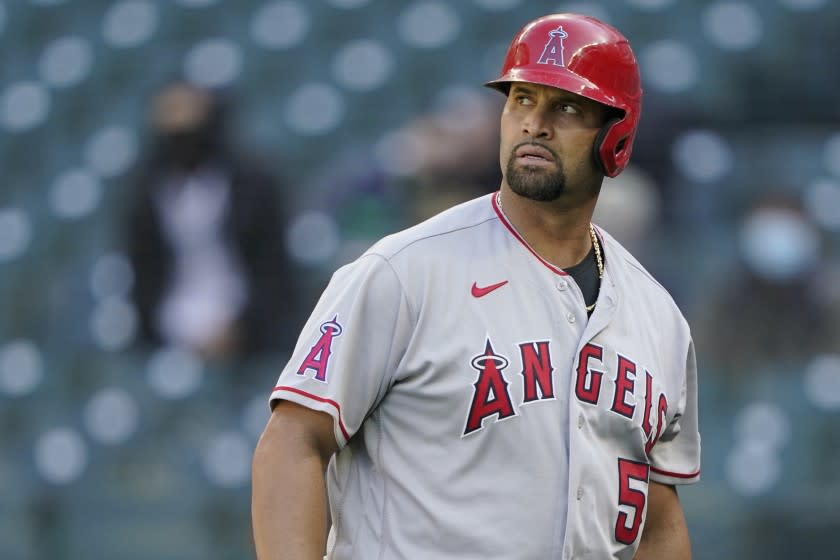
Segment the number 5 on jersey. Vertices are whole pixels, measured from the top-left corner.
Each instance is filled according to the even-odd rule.
[[[618,500],[619,507],[624,506],[633,511],[629,513],[620,509],[617,518],[615,528],[615,535],[616,541],[626,545],[630,545],[635,542],[638,536],[646,503],[650,466],[646,463],[618,458],[619,492]],[[644,484],[638,484],[642,489],[631,487],[631,481],[637,481]]]

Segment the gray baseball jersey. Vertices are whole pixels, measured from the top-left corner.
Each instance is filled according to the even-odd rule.
[[[461,204],[417,226],[383,239],[355,261],[335,273],[307,323],[270,399],[286,399],[332,415],[340,450],[330,463],[327,480],[333,524],[326,556],[331,559],[577,559],[632,558],[644,525],[649,480],[676,485],[698,481],[700,452],[694,351],[687,323],[666,291],[606,232],[599,230],[607,266],[594,312],[588,319],[581,291],[570,277],[534,253],[503,215],[493,195]]]

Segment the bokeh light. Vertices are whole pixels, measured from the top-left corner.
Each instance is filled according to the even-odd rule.
[[[387,173],[396,176],[410,176],[419,170],[426,156],[426,147],[420,137],[411,131],[405,130],[397,130],[384,135],[376,145],[374,154],[380,167]]]
[[[98,206],[102,197],[102,187],[98,178],[89,173],[86,169],[71,169],[58,176],[52,184],[49,194],[49,201],[51,209],[56,216],[66,219],[76,219],[84,217],[94,211]]]
[[[97,131],[89,138],[84,147],[83,157],[88,167],[100,177],[108,179],[120,175],[128,170],[135,161],[138,150],[138,140],[135,133],[127,127],[112,124]]]
[[[50,483],[61,485],[68,484],[81,477],[88,465],[88,452],[87,445],[77,431],[68,427],[60,427],[49,430],[40,436],[35,445],[35,462],[40,475]]]
[[[20,396],[32,393],[41,383],[44,377],[43,364],[43,359],[40,351],[32,341],[20,339],[8,342],[0,346],[0,392],[10,396]]]
[[[673,152],[673,157],[680,172],[688,178],[699,183],[707,183],[719,180],[731,172],[734,162],[731,146],[720,134],[710,130],[692,130],[684,133],[674,141]]]
[[[282,1],[264,4],[255,13],[251,22],[251,34],[255,42],[264,48],[273,49],[286,49],[297,45],[303,41],[310,27],[309,16],[301,3],[292,1]]]
[[[114,295],[103,299],[97,303],[93,311],[90,322],[91,335],[95,343],[102,349],[108,351],[116,351],[125,349],[133,342],[138,326],[138,319],[136,310],[129,300]]]
[[[106,12],[103,23],[103,34],[105,42],[115,48],[127,48],[136,47],[148,41],[157,29],[159,16],[157,5],[146,0],[127,0],[111,5]]]
[[[840,410],[840,354],[817,355],[808,366],[805,372],[804,383],[805,392],[811,403],[818,408],[827,411],[835,411]]]
[[[489,11],[506,11],[518,6],[522,3],[522,0],[474,0],[475,4],[479,7]]]
[[[139,406],[134,398],[124,389],[107,387],[100,390],[89,399],[84,410],[84,417],[86,429],[93,439],[103,444],[112,445],[124,443],[136,432],[140,413]]]
[[[823,147],[823,161],[826,168],[834,177],[840,179],[840,133],[837,133],[828,138]]]
[[[197,391],[203,381],[204,367],[199,357],[185,349],[173,347],[159,349],[150,357],[147,368],[147,378],[150,386],[161,397],[167,399],[180,399],[188,396]]]
[[[195,45],[186,56],[184,74],[193,82],[199,85],[211,88],[216,88],[224,86],[235,80],[241,71],[242,61],[241,49],[238,44],[230,40],[221,38],[216,38],[203,41]]]
[[[740,51],[756,47],[762,39],[763,27],[761,17],[757,10],[748,4],[740,2],[717,2],[708,6],[703,15],[702,22],[704,30],[712,42],[722,49],[733,51]]]
[[[31,240],[32,232],[30,220],[21,208],[0,208],[0,263],[11,261],[18,257],[28,249]]]
[[[333,73],[337,82],[349,90],[366,91],[382,86],[388,78],[393,66],[392,58],[388,50],[381,44],[372,40],[358,40],[349,43],[339,50],[333,62]]]
[[[840,231],[840,188],[840,181],[822,178],[812,183],[804,193],[804,206],[815,223],[829,231],[836,232]]]
[[[11,84],[0,93],[0,123],[11,132],[20,132],[27,131],[39,125],[46,119],[50,106],[50,99],[48,91],[38,82],[25,81]]]
[[[627,0],[627,3],[632,6],[641,10],[652,12],[658,11],[664,9],[673,5],[675,0]]]
[[[317,265],[327,261],[334,256],[338,248],[340,240],[340,233],[337,225],[332,217],[322,212],[312,211],[302,213],[293,220],[289,226],[286,236],[286,243],[292,258],[305,265]]]
[[[255,443],[262,433],[270,416],[270,410],[267,404],[267,398],[263,395],[255,395],[243,408],[241,422],[241,428]]]
[[[327,3],[337,8],[344,9],[357,9],[370,4],[371,0],[326,0]]]
[[[795,11],[812,11],[820,9],[826,6],[829,0],[779,0],[780,4],[785,7]]]
[[[291,95],[286,104],[284,113],[289,126],[298,133],[305,135],[319,135],[329,132],[337,127],[344,115],[345,109],[345,104],[340,92],[330,85],[321,83],[309,83],[301,86]]]
[[[56,88],[62,88],[71,87],[79,83],[89,76],[93,63],[93,50],[88,40],[82,37],[66,36],[55,40],[48,44],[41,57],[39,64],[40,76],[44,83]]]
[[[757,276],[774,281],[786,281],[803,275],[811,271],[817,260],[820,249],[820,240],[814,227],[797,213],[787,209],[767,208],[756,211],[744,220],[739,237],[739,245],[744,261]]]
[[[750,403],[740,410],[734,419],[733,432],[738,441],[751,441],[773,448],[778,449],[787,444],[791,436],[791,421],[782,408],[772,402],[759,401]]]
[[[639,55],[642,62],[642,68],[643,78],[655,88],[667,93],[676,93],[685,91],[695,86],[699,78],[699,68],[696,54],[686,45],[674,40],[662,40],[644,47]]]
[[[111,252],[97,258],[91,271],[90,282],[91,293],[98,301],[112,296],[121,297],[128,297],[133,284],[134,274],[130,261],[124,254],[117,252]]]
[[[204,8],[216,4],[219,0],[176,0],[177,3],[185,7],[190,8]]]
[[[455,39],[460,28],[460,23],[457,13],[447,4],[435,1],[422,1],[411,4],[401,13],[397,23],[397,29],[402,39],[410,46],[430,49],[442,47]]]
[[[742,443],[731,451],[726,461],[726,476],[731,486],[740,494],[752,497],[770,492],[779,481],[781,473],[781,468],[778,455],[773,448],[747,441]]]
[[[234,488],[247,484],[250,479],[252,447],[244,436],[237,432],[227,431],[218,434],[209,441],[202,452],[202,465],[209,480],[215,484],[223,487]]]

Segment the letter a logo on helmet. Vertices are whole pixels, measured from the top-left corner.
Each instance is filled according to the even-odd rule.
[[[557,66],[565,66],[564,57],[563,53],[564,49],[563,41],[568,35],[560,25],[558,28],[549,32],[549,39],[544,48],[542,54],[537,62],[539,64],[553,64]]]
[[[555,14],[542,17],[527,24],[516,35],[510,45],[499,78],[484,84],[507,93],[512,82],[526,82],[554,87],[577,94],[615,109],[618,116],[606,123],[596,139],[594,147],[594,159],[606,176],[615,177],[625,168],[629,161],[640,115],[642,93],[638,65],[628,40],[616,29],[592,17],[574,14]]]

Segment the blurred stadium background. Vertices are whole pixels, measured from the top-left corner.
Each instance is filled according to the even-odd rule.
[[[267,417],[267,396],[289,349],[215,363],[178,346],[151,348],[138,342],[138,315],[131,298],[134,274],[126,252],[125,221],[133,174],[149,144],[149,103],[158,90],[176,77],[224,94],[231,107],[231,128],[243,150],[260,157],[283,182],[284,241],[303,284],[303,307],[309,309],[334,268],[361,253],[373,240],[467,197],[496,189],[496,117],[501,99],[479,85],[496,75],[512,33],[531,18],[556,10],[596,14],[628,35],[641,62],[646,98],[632,168],[605,186],[597,221],[623,239],[673,294],[695,328],[700,366],[703,481],[681,491],[698,559],[836,558],[840,521],[840,204],[840,3],[830,0],[621,0],[567,3],[530,0],[0,0],[0,559],[235,559],[252,557],[249,510],[250,454]]]

